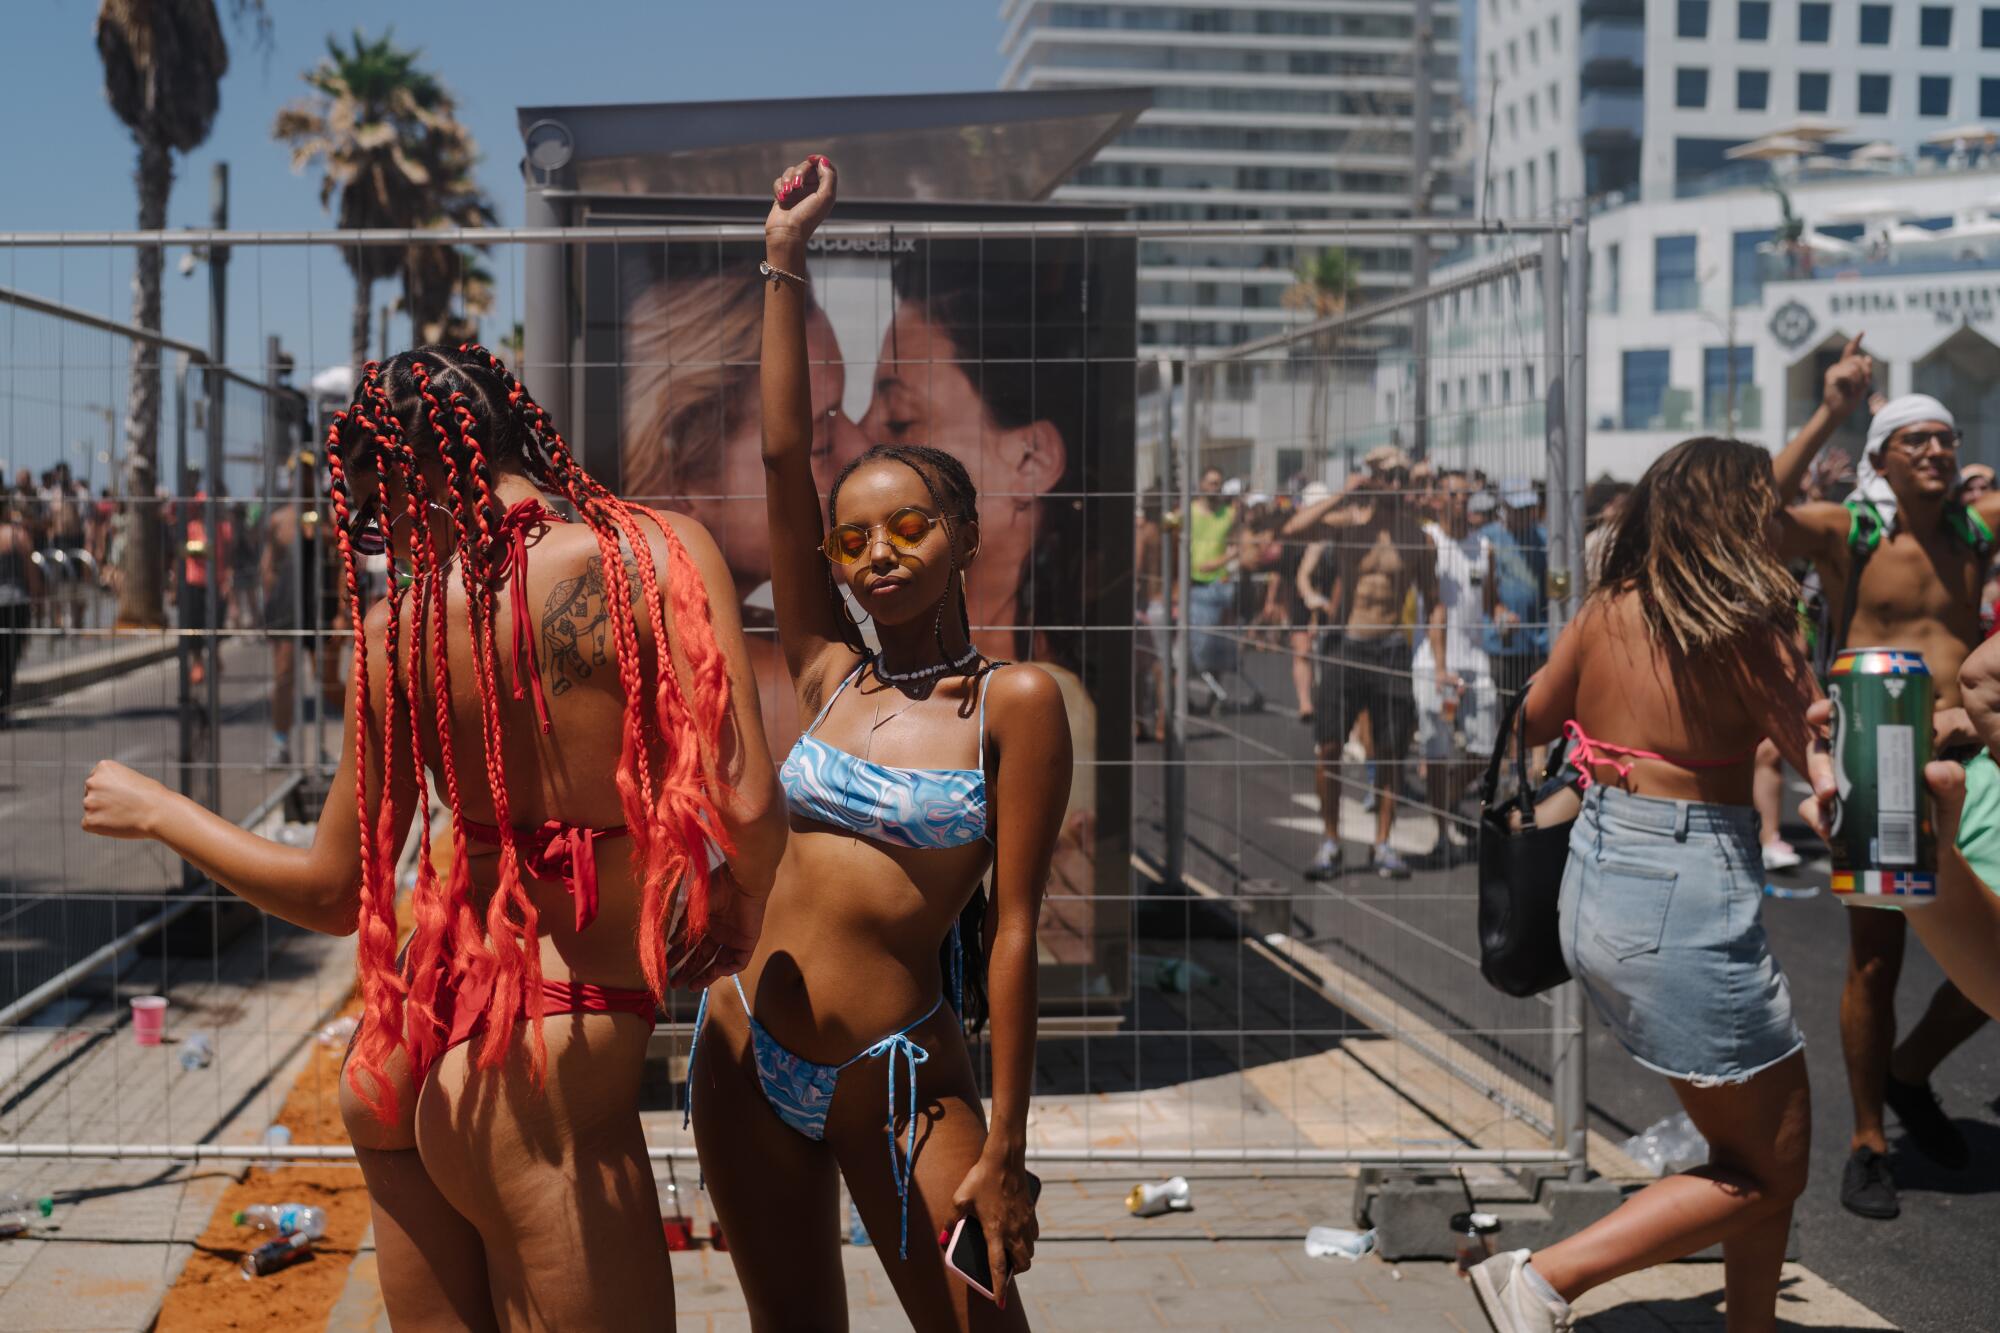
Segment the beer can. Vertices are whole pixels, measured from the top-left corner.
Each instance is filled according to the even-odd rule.
[[[1889,648],[1855,648],[1839,652],[1829,671],[1825,689],[1833,710],[1831,735],[1837,794],[1831,810],[1832,890],[1850,906],[1902,908],[1931,903],[1936,893],[1937,850],[1924,769],[1932,754],[1933,680],[1921,653]]]

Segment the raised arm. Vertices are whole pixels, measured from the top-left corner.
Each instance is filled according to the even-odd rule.
[[[813,424],[806,328],[809,299],[806,256],[808,239],[833,208],[837,185],[835,169],[823,156],[801,162],[773,183],[774,202],[766,219],[767,265],[774,271],[766,277],[761,359],[762,424],[773,599],[780,640],[796,688],[817,677],[822,657],[832,648],[844,646],[840,609],[830,592],[823,553],[824,525],[810,458]],[[800,182],[816,176],[816,188],[788,205]]]
[[[1025,1143],[1037,1026],[1037,921],[1068,799],[1073,760],[1070,726],[1059,685],[1038,667],[1022,665],[997,671],[988,684],[987,711],[993,768],[992,803],[996,843],[987,944],[987,984],[992,1042],[992,1120],[981,1156],[953,1199],[960,1212],[977,1211],[988,1241],[993,1272],[1024,1272],[1032,1256],[1036,1227],[1025,1181]]]
[[[321,933],[347,936],[356,930],[360,908],[361,860],[354,749],[358,689],[349,683],[340,761],[309,848],[292,848],[258,836],[115,760],[100,760],[85,784],[82,829],[106,837],[156,840],[230,892],[272,915]],[[389,675],[383,644],[388,604],[382,601],[367,616],[370,700],[367,785],[361,804],[372,811],[382,808],[384,789],[379,742],[381,713]],[[415,781],[407,745],[403,745],[388,787],[391,832],[400,847],[415,806]]]
[[[1873,375],[1873,358],[1861,350],[1862,334],[1858,333],[1844,346],[1841,358],[1827,370],[1824,378],[1822,403],[1773,461],[1779,503],[1788,504],[1797,497],[1819,451],[1853,412],[1867,400]]]

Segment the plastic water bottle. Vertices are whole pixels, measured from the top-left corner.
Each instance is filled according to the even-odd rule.
[[[1355,1262],[1376,1249],[1378,1236],[1374,1230],[1356,1231],[1319,1226],[1308,1228],[1304,1243],[1306,1256],[1313,1258],[1335,1257]]]
[[[232,1222],[239,1227],[248,1226],[262,1232],[273,1232],[280,1236],[303,1234],[316,1241],[325,1235],[326,1211],[317,1207],[289,1202],[278,1204],[255,1204],[234,1213]]]
[[[47,1219],[53,1212],[53,1199],[46,1196],[35,1198],[16,1191],[0,1192],[0,1239],[29,1233],[40,1221]]]
[[[196,1034],[183,1041],[179,1055],[179,1062],[182,1069],[190,1072],[206,1067],[212,1063],[214,1056],[214,1050],[210,1038],[204,1034]]]
[[[274,1124],[268,1127],[263,1138],[264,1145],[269,1149],[283,1149],[291,1145],[292,1137],[290,1128],[280,1124]],[[274,1171],[288,1164],[289,1158],[271,1156],[260,1160],[260,1166],[265,1170]]]

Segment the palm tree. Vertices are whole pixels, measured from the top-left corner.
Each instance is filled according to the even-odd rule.
[[[104,68],[106,98],[130,132],[137,148],[138,229],[164,230],[173,178],[173,152],[188,153],[206,140],[219,106],[219,85],[230,57],[213,0],[102,0],[95,23],[95,40]],[[122,484],[133,526],[125,543],[117,616],[119,624],[157,627],[164,624],[158,508],[150,502],[157,485],[157,441],[161,399],[158,349],[136,339],[131,345]],[[132,284],[132,323],[154,332],[160,328],[162,253],[159,246],[138,247]],[[235,0],[238,15],[262,8],[253,0]]]
[[[430,227],[456,221],[465,226],[490,219],[491,208],[470,178],[478,152],[469,131],[455,119],[455,100],[435,76],[420,67],[421,50],[396,47],[391,30],[372,40],[356,30],[347,49],[329,37],[327,57],[303,76],[316,93],[279,111],[273,136],[290,144],[295,172],[317,162],[323,171],[320,192],[322,206],[333,205],[341,229]],[[350,354],[357,370],[368,358],[373,283],[403,273],[407,298],[421,289],[426,295],[410,302],[421,318],[440,316],[452,289],[446,277],[444,304],[427,304],[436,283],[425,276],[441,264],[447,276],[458,272],[457,258],[419,252],[445,250],[441,245],[398,248],[353,246],[343,253],[355,281]]]
[[[1283,306],[1304,312],[1313,322],[1331,319],[1345,312],[1358,284],[1359,266],[1347,250],[1335,246],[1300,261],[1295,271],[1295,280],[1281,298]],[[1311,446],[1315,460],[1326,444],[1326,415],[1337,335],[1332,330],[1322,330],[1311,335],[1309,346],[1314,360],[1312,408],[1310,414]]]

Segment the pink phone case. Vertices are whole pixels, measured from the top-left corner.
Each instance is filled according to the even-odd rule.
[[[949,1231],[940,1235],[940,1242],[944,1250],[944,1260],[946,1267],[966,1282],[969,1287],[991,1301],[999,1302],[995,1294],[958,1268],[953,1259],[961,1234],[969,1219],[961,1217]]]

